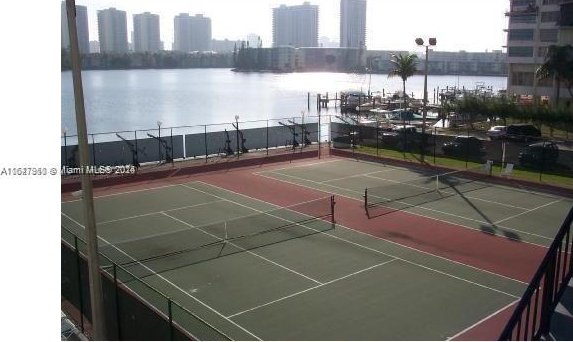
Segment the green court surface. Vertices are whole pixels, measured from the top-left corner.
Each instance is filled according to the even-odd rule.
[[[343,159],[334,159],[307,165],[257,172],[259,176],[267,177],[363,201],[366,188],[375,189],[374,193],[381,199],[383,206],[455,224],[463,227],[543,246],[549,246],[568,211],[573,205],[573,199],[526,189],[488,183],[487,178],[469,179],[468,183],[461,182],[443,190],[438,194],[433,191],[423,195],[424,189],[432,190],[435,186],[435,179],[432,173],[376,163]],[[421,194],[403,197],[396,195],[409,192]],[[376,215],[376,205],[371,211]],[[387,203],[387,199],[394,200]]]
[[[526,287],[524,283],[412,249],[337,225],[333,228],[329,216],[331,203],[329,197],[286,209],[198,181],[189,183],[96,197],[95,204],[100,251],[234,340],[441,340],[456,336],[481,320],[516,302]],[[278,178],[350,197],[360,196],[360,190],[368,180],[381,181],[370,177],[404,177],[404,170],[387,168],[378,165],[348,161],[335,161],[324,164],[265,172],[265,176]],[[545,195],[530,194],[511,201],[513,208],[471,198],[472,203],[494,221],[503,221],[503,227],[513,227],[529,234],[513,231],[522,238],[545,244],[543,236],[550,237],[557,224],[543,225],[548,231],[533,231],[535,221],[524,227],[514,215],[526,216],[528,210],[560,212],[566,201]],[[81,201],[62,202],[62,227],[84,238]],[[486,188],[471,196],[482,199],[494,195],[498,203],[513,190]],[[424,205],[436,212],[418,207],[406,210],[436,214],[454,200],[447,198],[448,203],[428,203]],[[472,227],[470,219],[485,220],[464,207],[464,226]],[[440,213],[450,222],[456,219]],[[271,229],[263,233],[259,229]]]

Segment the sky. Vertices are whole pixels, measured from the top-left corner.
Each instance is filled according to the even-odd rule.
[[[476,52],[500,50],[505,43],[506,36],[503,30],[507,28],[507,20],[504,14],[509,8],[509,0],[367,0],[367,49],[372,50],[397,50],[416,51],[415,37],[425,38],[436,37],[438,43],[435,50],[444,51],[458,51],[462,50]],[[90,31],[90,40],[97,40],[97,10],[113,7],[127,12],[128,20],[128,32],[132,31],[134,14],[149,12],[160,15],[161,38],[166,49],[170,49],[173,39],[173,17],[180,13],[201,14],[211,18],[213,39],[246,40],[247,35],[253,33],[261,36],[264,47],[270,47],[272,43],[272,8],[282,5],[300,5],[305,0],[76,0],[76,4],[87,6]],[[335,41],[339,41],[339,28],[340,0],[310,0],[311,5],[319,5],[319,37],[325,36]]]

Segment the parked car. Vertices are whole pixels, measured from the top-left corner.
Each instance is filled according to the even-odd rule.
[[[539,129],[532,125],[528,124],[516,124],[507,126],[506,133],[506,137],[509,139],[528,142],[529,141],[535,140],[541,137],[541,133]]]
[[[395,124],[392,130],[395,132],[401,133],[405,132],[406,134],[410,134],[418,132],[417,131],[416,127],[412,125],[401,125],[397,124],[396,126]]]
[[[507,132],[507,127],[505,126],[493,126],[488,130],[486,134],[492,140],[499,139],[504,138]]]
[[[456,156],[473,155],[478,155],[483,152],[483,148],[481,140],[471,136],[457,136],[451,141],[443,144],[442,149],[445,155],[451,155]]]
[[[525,165],[542,166],[546,167],[556,164],[559,156],[559,148],[555,143],[551,142],[540,142],[531,144],[524,148],[519,154],[519,158],[520,164]]]

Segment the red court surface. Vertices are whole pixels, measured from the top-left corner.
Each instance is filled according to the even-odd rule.
[[[545,246],[513,240],[499,236],[465,228],[456,223],[403,211],[399,211],[371,219],[365,213],[363,203],[360,199],[336,195],[336,223],[374,238],[381,239],[434,256],[521,282],[526,283],[530,280],[547,250]],[[134,192],[147,189],[186,183],[193,181],[200,181],[259,200],[285,207],[325,197],[330,193],[284,181],[263,176],[259,173],[279,169],[299,167],[345,158],[332,156],[327,156],[320,160],[313,158],[254,165],[250,163],[234,168],[217,169],[217,167],[205,167],[198,172],[176,169],[152,173],[140,178],[136,181],[124,182],[120,179],[113,179],[96,181],[94,193],[96,197],[112,194]],[[495,340],[514,308],[513,304],[490,314],[451,338],[458,340]],[[63,184],[62,200],[66,201],[74,198],[69,191],[78,187],[75,183]]]

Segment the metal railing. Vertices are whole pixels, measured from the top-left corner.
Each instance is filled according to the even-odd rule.
[[[94,133],[88,133],[90,159],[91,165],[115,166],[120,165],[132,165],[137,167],[141,164],[159,162],[168,163],[177,160],[198,160],[203,159],[207,162],[214,157],[239,157],[248,152],[262,152],[268,155],[270,151],[297,152],[312,144],[321,143],[321,121],[320,115],[249,121],[238,121],[225,123],[191,126],[161,127],[140,130]],[[76,135],[70,135],[64,132],[61,142],[61,166],[75,168],[79,163],[79,158]]]
[[[551,317],[573,275],[573,260],[571,226],[573,219],[573,207],[566,218],[538,269],[498,340],[538,340],[546,336],[550,330]]]

